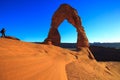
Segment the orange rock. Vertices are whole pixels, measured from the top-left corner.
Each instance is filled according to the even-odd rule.
[[[79,17],[77,12],[76,9],[72,8],[70,5],[66,4],[62,4],[54,14],[52,18],[51,26],[48,36],[45,40],[45,41],[43,42],[48,43],[47,41],[51,40],[51,43],[54,45],[59,46],[60,44],[60,38],[61,40],[60,35],[58,31],[58,27],[63,21],[63,20],[67,19],[69,23],[70,23],[76,28],[77,32],[77,47],[78,51],[81,47],[89,47],[89,43],[87,38],[83,27],[82,26],[80,17]]]

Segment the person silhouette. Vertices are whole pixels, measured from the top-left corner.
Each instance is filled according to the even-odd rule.
[[[2,35],[1,37],[5,37],[5,30],[6,32],[5,28],[2,28],[2,30],[0,32]]]

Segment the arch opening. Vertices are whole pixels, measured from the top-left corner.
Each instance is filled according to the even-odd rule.
[[[59,25],[58,30],[59,32],[61,37],[61,41],[59,42],[64,43],[76,43],[77,41],[77,35],[76,28],[70,23],[66,20],[65,20]]]

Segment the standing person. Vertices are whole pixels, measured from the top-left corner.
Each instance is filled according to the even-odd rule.
[[[0,32],[2,35],[1,37],[5,37],[5,28],[2,28],[2,30]]]

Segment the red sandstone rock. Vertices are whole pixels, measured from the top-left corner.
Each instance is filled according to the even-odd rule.
[[[72,8],[70,5],[66,4],[62,4],[54,14],[52,18],[51,28],[50,29],[48,36],[45,40],[44,42],[47,43],[51,40],[51,42],[54,46],[55,45],[59,46],[60,44],[60,38],[61,40],[60,35],[58,31],[58,27],[63,21],[63,20],[67,19],[69,23],[70,23],[76,28],[77,32],[77,47],[78,51],[81,47],[89,47],[89,43],[87,38],[83,27],[82,26],[80,17],[79,17],[77,12],[76,9]]]
[[[2,37],[0,38],[4,38],[16,40],[21,40],[17,38],[12,36],[4,36],[6,37]]]

